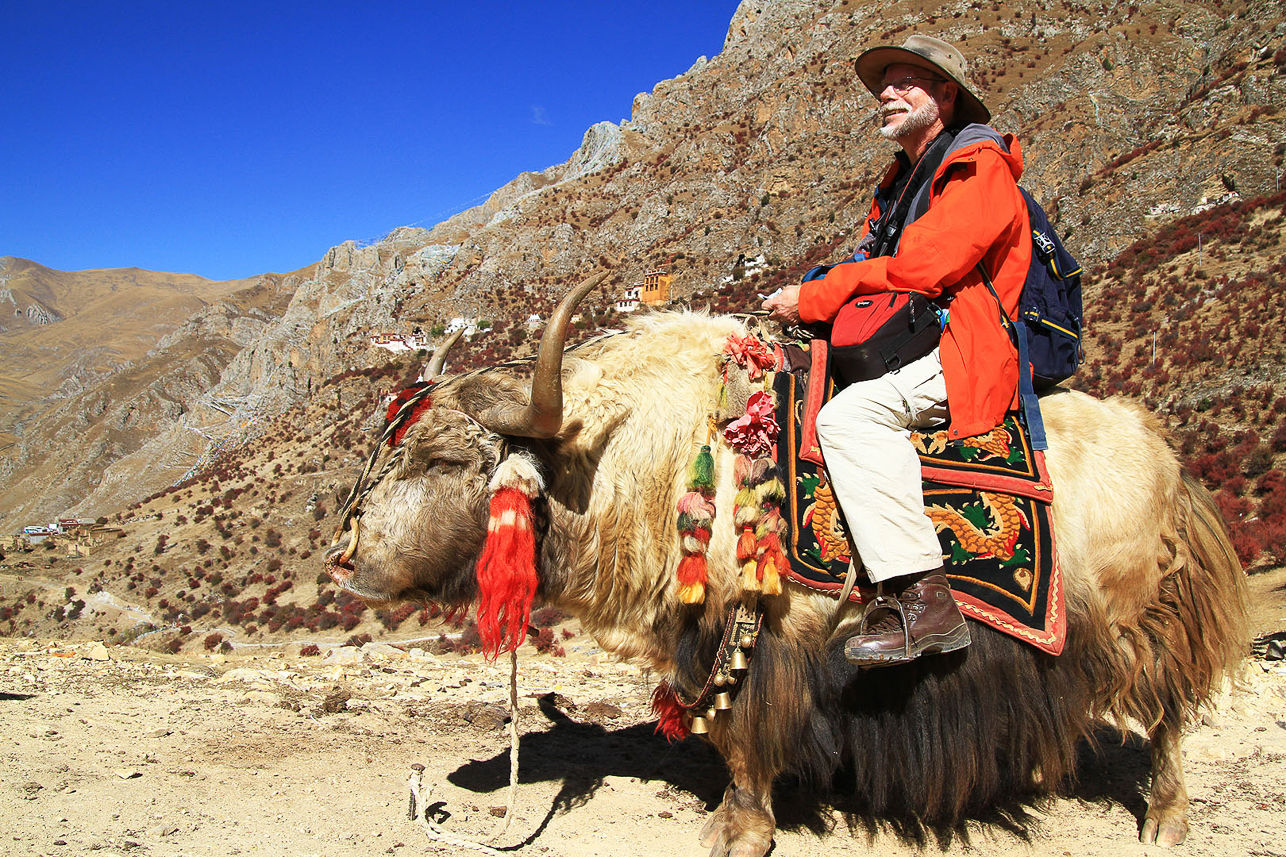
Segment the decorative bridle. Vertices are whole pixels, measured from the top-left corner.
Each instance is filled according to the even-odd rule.
[[[364,466],[341,508],[339,523],[331,542],[336,543],[351,525],[350,541],[345,551],[337,560],[337,565],[346,565],[355,553],[360,535],[359,523],[362,505],[376,486],[400,463],[405,453],[401,442],[406,430],[432,402],[431,395],[435,386],[434,382],[425,382],[404,390],[390,405],[385,425]],[[384,465],[372,480],[371,474],[383,448],[387,443],[392,451]]]
[[[476,416],[459,412],[488,432],[504,439],[507,435],[551,439],[562,425],[561,363],[567,328],[576,307],[586,294],[608,278],[610,271],[603,271],[584,280],[567,293],[551,315],[535,358],[531,394],[526,405],[492,407]],[[335,561],[336,566],[345,566],[355,554],[360,536],[361,507],[376,485],[399,464],[404,454],[400,445],[402,435],[424,409],[432,405],[433,380],[443,368],[447,351],[463,332],[459,330],[436,350],[419,384],[405,390],[391,403],[385,427],[342,509],[334,543],[352,526],[348,547]],[[515,462],[506,470],[504,463],[516,457],[503,452],[491,479],[502,481],[492,492],[513,485],[539,485],[541,481],[534,459]],[[389,443],[393,452],[379,473],[370,479],[384,443]]]

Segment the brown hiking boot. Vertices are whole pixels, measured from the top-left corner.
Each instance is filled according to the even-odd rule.
[[[875,667],[905,663],[923,654],[944,653],[967,647],[971,642],[968,626],[953,597],[946,577],[938,570],[921,575],[909,575],[888,581],[893,593],[878,595],[869,605],[863,615],[860,632],[845,642],[845,655],[848,661],[863,667]]]

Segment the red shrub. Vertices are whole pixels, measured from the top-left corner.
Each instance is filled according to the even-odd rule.
[[[1231,453],[1224,451],[1208,453],[1189,463],[1189,470],[1211,490],[1217,490],[1238,474],[1239,468]]]
[[[539,629],[531,640],[532,644],[538,652],[550,654],[560,657],[565,656],[566,652],[558,642],[556,635],[552,627],[544,627]]]
[[[1286,419],[1279,426],[1272,437],[1270,444],[1271,449],[1275,452],[1286,452]]]
[[[1232,528],[1231,539],[1234,550],[1243,566],[1249,566],[1261,553],[1263,548],[1257,532],[1258,528],[1252,527],[1236,526]]]
[[[1224,518],[1233,528],[1247,516],[1251,508],[1250,502],[1244,498],[1238,497],[1227,491],[1221,490],[1214,495],[1215,502]]]

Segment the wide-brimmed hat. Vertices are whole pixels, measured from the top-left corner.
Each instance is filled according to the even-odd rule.
[[[966,81],[967,63],[960,51],[947,42],[928,36],[912,35],[900,46],[881,46],[869,49],[862,53],[855,62],[857,75],[870,92],[878,98],[883,88],[883,75],[888,66],[897,63],[913,65],[939,73],[957,84],[959,92],[956,102],[954,117],[956,123],[988,123],[991,112],[972,91]]]

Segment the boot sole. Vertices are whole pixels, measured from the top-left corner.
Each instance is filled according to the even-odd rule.
[[[851,663],[864,669],[904,664],[926,654],[943,654],[967,647],[972,642],[967,622],[963,622],[958,626],[947,633],[929,635],[918,641],[913,642],[911,650],[905,653],[887,654],[864,650],[860,647],[845,646],[845,657]]]

